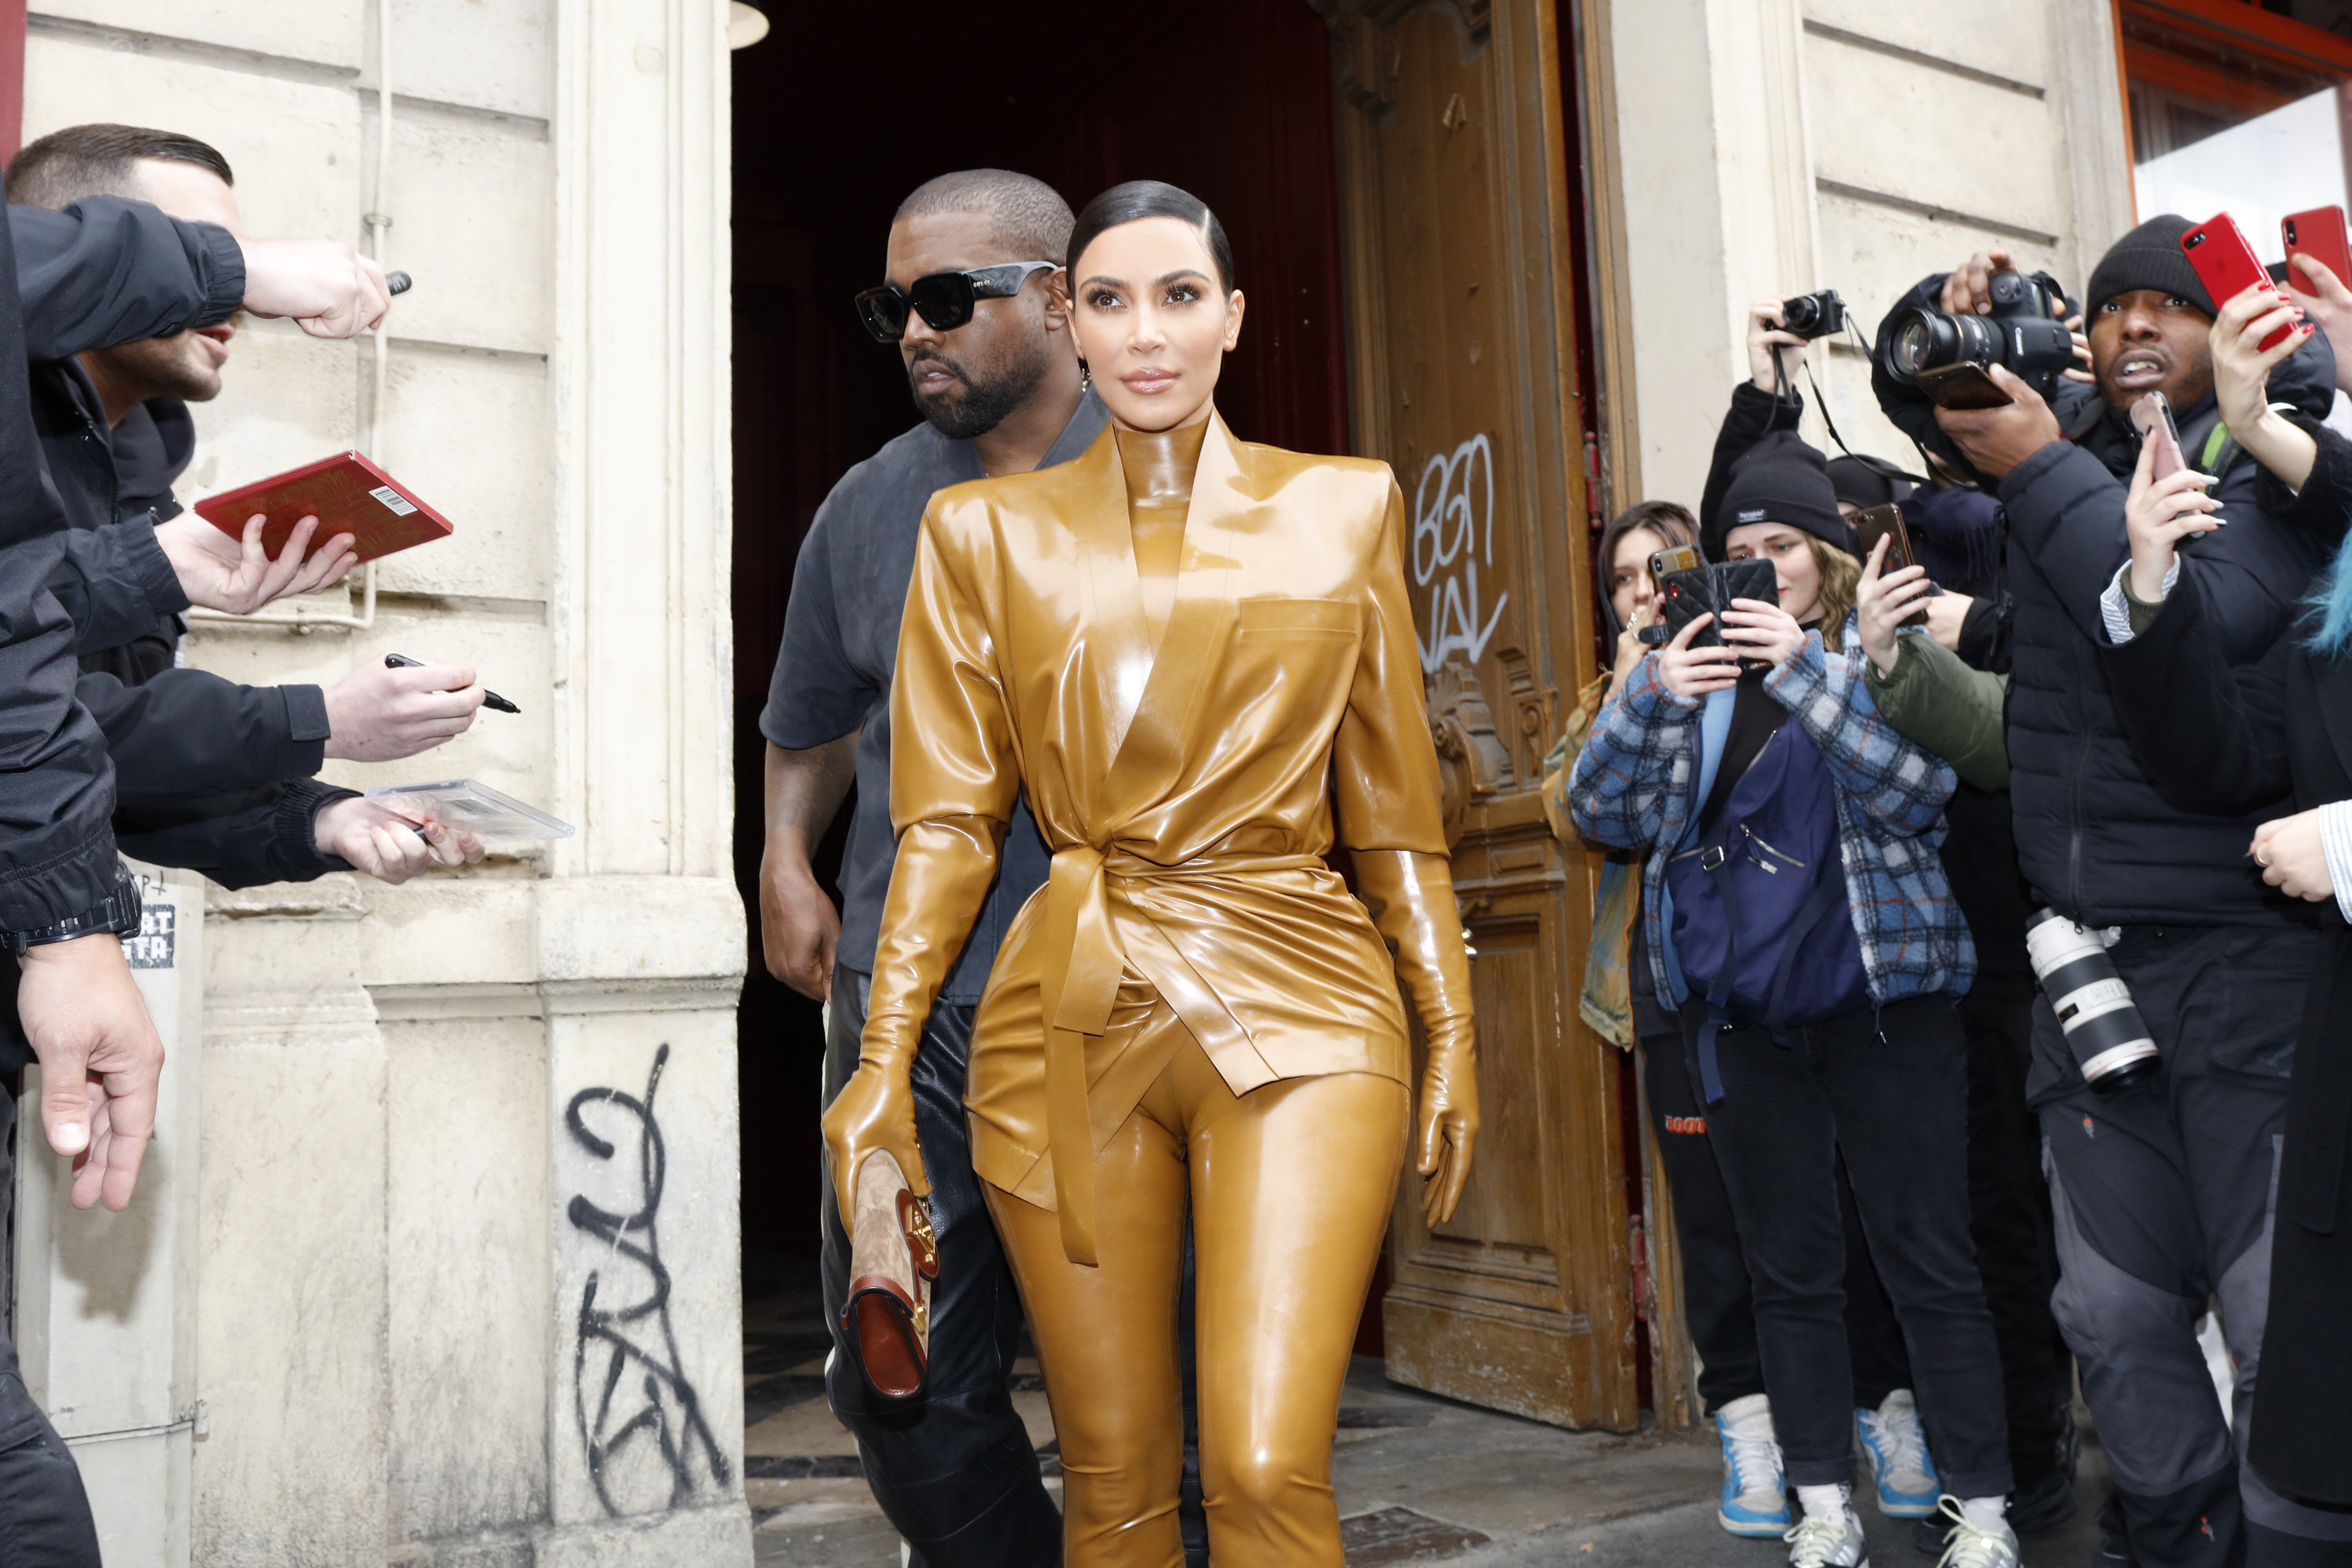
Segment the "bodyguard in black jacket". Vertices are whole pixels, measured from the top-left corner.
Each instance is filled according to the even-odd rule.
[[[73,627],[46,585],[61,552],[64,518],[37,452],[27,404],[26,353],[47,358],[224,319],[239,305],[317,318],[310,330],[346,337],[382,314],[382,289],[346,247],[280,244],[249,267],[246,247],[219,227],[175,224],[152,209],[114,201],[63,213],[0,212],[0,928],[23,971],[19,1015],[50,1069],[42,1111],[51,1147],[89,1155],[73,1183],[77,1202],[128,1203],[151,1124],[161,1048],[111,931],[120,931],[111,771],[99,728],[74,700]],[[12,1347],[0,1338],[0,1540],[26,1561],[97,1565],[97,1540],[73,1461],[23,1385]],[[103,1089],[93,1113],[85,1078]],[[14,1099],[0,1095],[0,1115],[14,1119]]]
[[[2186,219],[2153,218],[2108,251],[2084,290],[2096,388],[2063,384],[2050,405],[2003,369],[1992,374],[2014,401],[1990,412],[1938,411],[1878,370],[1881,405],[1915,439],[1996,482],[2009,523],[2009,585],[2017,602],[2007,726],[2017,838],[2024,873],[2042,900],[2090,928],[2120,927],[2110,952],[2165,1060],[2158,1087],[2104,1098],[2084,1084],[2046,996],[2036,1002],[2030,1093],[2040,1113],[2062,1274],[2053,1305],[2081,1364],[2083,1390],[2101,1429],[2130,1552],[2145,1565],[2234,1563],[2256,1530],[2326,1539],[2327,1522],[2271,1499],[2241,1468],[2191,1329],[2214,1295],[2241,1379],[2240,1417],[2256,1384],[2268,1284],[2268,1203],[2304,984],[2318,943],[2309,909],[2265,886],[2244,853],[2257,816],[2185,811],[2165,799],[2134,758],[2100,661],[2111,621],[2126,624],[2126,484],[2139,453],[2126,411],[2148,388],[2161,388],[2174,409],[2190,462],[2219,470],[2224,523],[2179,552],[2179,582],[2192,583],[2226,659],[2256,659],[2282,637],[2327,546],[2263,507],[2256,467],[2218,426],[2208,334],[2215,307],[2179,247]],[[2333,395],[2333,358],[2318,337],[2273,375],[2271,395],[2323,415]],[[1996,253],[1920,286],[1907,300],[1974,310],[2007,258]]]

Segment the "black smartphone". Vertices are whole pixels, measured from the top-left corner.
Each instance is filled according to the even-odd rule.
[[[1755,559],[1705,564],[1695,549],[1686,546],[1654,552],[1650,563],[1661,586],[1662,622],[1644,629],[1643,637],[1658,645],[1669,641],[1703,613],[1717,616],[1692,638],[1692,647],[1722,647],[1720,612],[1740,598],[1778,604],[1777,574],[1769,562]],[[1761,668],[1761,661],[1741,659],[1743,666]]]
[[[1880,575],[1917,563],[1899,505],[1885,503],[1859,510],[1853,521],[1865,560],[1881,537],[1890,541],[1885,557],[1881,565]],[[1897,626],[1907,626],[1926,625],[1930,617],[1923,601]],[[1931,582],[1928,585],[1928,597],[1940,595],[1942,589]]]
[[[1964,361],[1918,373],[1915,384],[1940,407],[1968,410],[1983,409],[2004,406],[2013,401],[1981,366]]]

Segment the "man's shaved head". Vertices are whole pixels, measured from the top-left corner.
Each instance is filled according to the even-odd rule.
[[[995,240],[1021,259],[1054,259],[1062,258],[1076,223],[1070,207],[1052,187],[1028,175],[999,169],[981,169],[945,174],[921,184],[903,201],[894,218],[894,225],[912,217],[977,212],[988,216]]]

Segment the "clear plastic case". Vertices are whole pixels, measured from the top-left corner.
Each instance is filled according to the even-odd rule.
[[[436,820],[474,834],[488,843],[542,840],[572,837],[577,832],[574,826],[476,780],[467,778],[409,784],[380,786],[364,792],[369,798],[404,796],[431,799]]]

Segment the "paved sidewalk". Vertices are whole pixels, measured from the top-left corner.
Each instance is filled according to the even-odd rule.
[[[1351,1565],[1443,1562],[1466,1568],[1553,1564],[1618,1568],[1773,1568],[1784,1559],[1779,1542],[1732,1540],[1714,1521],[1721,1461],[1712,1432],[1675,1436],[1575,1433],[1397,1387],[1385,1382],[1378,1361],[1358,1357],[1343,1405],[1333,1471]],[[810,1292],[794,1290],[746,1308],[747,1491],[754,1517],[757,1563],[806,1568],[889,1568],[898,1563],[898,1542],[866,1492],[851,1440],[825,1409],[820,1378],[826,1343]],[[2098,1542],[2093,1518],[2105,1489],[2104,1463],[2094,1435],[2087,1431],[2075,1521],[2023,1543],[2030,1568],[2089,1568]],[[1936,1559],[1915,1551],[1909,1523],[1882,1520],[1863,1504],[1876,1568],[1929,1568]],[[1013,1396],[1042,1449],[1053,1439],[1045,1397],[1032,1364],[1023,1364]]]

